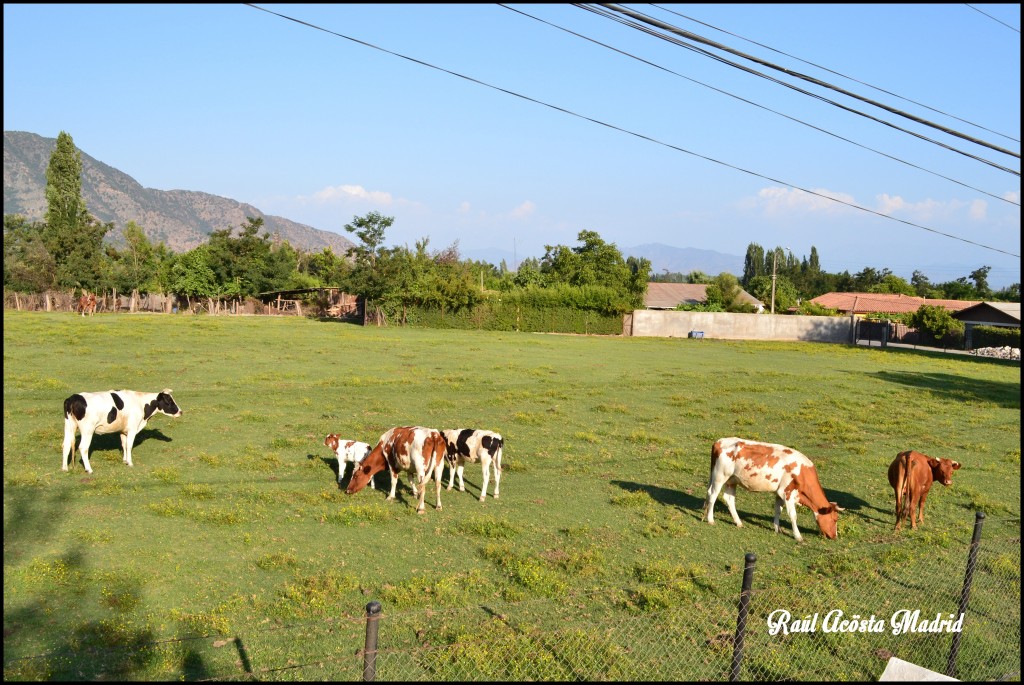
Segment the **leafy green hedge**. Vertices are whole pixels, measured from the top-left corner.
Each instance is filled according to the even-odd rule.
[[[1021,334],[1021,328],[1013,328],[989,326],[975,326],[972,330],[972,348],[977,349],[987,347],[1002,347],[1006,346],[1020,348]]]
[[[622,334],[622,314],[606,314],[564,306],[540,307],[502,301],[483,302],[474,308],[450,312],[414,307],[407,308],[406,319],[409,325],[445,329],[470,329],[507,331],[576,333],[591,334]]]

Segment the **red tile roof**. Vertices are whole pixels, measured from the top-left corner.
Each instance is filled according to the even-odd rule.
[[[842,292],[830,292],[812,299],[811,302],[827,308],[834,309],[846,313],[864,314],[871,313],[907,313],[917,311],[921,305],[940,306],[952,312],[956,312],[978,304],[978,301],[929,299],[901,294]]]

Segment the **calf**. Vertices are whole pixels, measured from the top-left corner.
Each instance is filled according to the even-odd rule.
[[[408,472],[414,492],[418,497],[417,514],[425,513],[425,499],[426,485],[432,477],[436,482],[436,509],[441,510],[441,487],[446,448],[444,437],[437,430],[417,426],[393,427],[383,434],[377,444],[355,469],[346,490],[346,494],[353,494],[361,490],[376,473],[388,468],[391,474],[391,486],[388,500],[394,500],[399,472]]]
[[[338,463],[338,483],[340,487],[348,463],[353,464],[353,473],[364,458],[372,449],[368,443],[341,439],[339,435],[333,433],[327,435],[324,441],[324,445],[329,447],[336,455]],[[372,475],[369,482],[371,489],[375,489],[374,479]]]
[[[899,453],[888,468],[888,480],[894,490],[896,501],[895,513],[896,517],[896,530],[900,530],[903,522],[909,514],[913,530],[917,528],[917,520],[924,522],[923,512],[926,498],[933,482],[937,481],[948,487],[952,484],[952,472],[961,468],[961,464],[946,458],[937,459],[912,450]]]
[[[71,395],[64,402],[65,429],[62,470],[68,471],[69,455],[73,464],[76,429],[81,433],[80,449],[83,466],[88,473],[93,473],[88,457],[88,449],[94,434],[120,433],[124,464],[133,466],[131,451],[136,436],[146,425],[149,419],[157,412],[179,418],[182,413],[172,397],[170,388],[158,393],[148,393],[129,390],[98,392],[84,392]]]
[[[441,431],[446,443],[446,459],[449,465],[450,477],[447,489],[452,490],[457,473],[460,491],[465,491],[463,474],[465,463],[480,461],[483,472],[480,501],[485,502],[491,469],[493,465],[494,477],[494,499],[499,498],[503,437],[494,431],[467,429],[450,429]]]
[[[713,513],[714,505],[724,485],[723,498],[736,525],[742,527],[735,506],[735,486],[739,485],[751,492],[772,492],[776,493],[774,529],[778,534],[781,508],[784,502],[792,525],[794,538],[798,541],[802,540],[796,522],[796,505],[801,504],[811,509],[821,532],[828,540],[837,538],[837,513],[844,510],[837,503],[828,501],[819,481],[814,464],[803,454],[785,446],[730,437],[719,439],[712,447],[709,486],[704,509],[707,522],[714,524]]]

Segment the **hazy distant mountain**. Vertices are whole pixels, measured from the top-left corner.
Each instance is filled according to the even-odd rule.
[[[686,274],[696,270],[715,277],[724,271],[741,278],[743,273],[745,257],[727,254],[715,251],[692,248],[679,248],[657,243],[652,243],[633,247],[619,248],[624,256],[645,257],[651,261],[651,270],[653,274],[661,274],[665,271]]]
[[[280,217],[267,215],[251,205],[203,192],[179,190],[162,191],[143,187],[130,176],[95,159],[82,151],[82,194],[89,212],[102,222],[113,222],[118,230],[114,240],[120,238],[120,229],[130,220],[142,228],[150,241],[163,243],[176,252],[185,252],[205,242],[213,230],[237,228],[245,223],[247,217],[263,217],[265,231],[287,241],[294,247],[316,252],[328,246],[337,254],[343,254],[354,243],[339,234],[321,230]],[[4,131],[4,214],[21,214],[32,220],[43,220],[46,208],[46,170],[57,140],[26,132]]]

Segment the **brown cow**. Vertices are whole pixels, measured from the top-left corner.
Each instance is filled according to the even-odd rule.
[[[79,308],[82,316],[95,314],[97,305],[97,302],[95,294],[88,293],[84,293],[79,299]]]
[[[896,522],[895,530],[900,530],[903,522],[909,514],[911,521],[912,529],[916,529],[918,520],[924,522],[923,512],[926,498],[934,481],[940,482],[947,487],[952,484],[952,472],[961,468],[961,464],[946,458],[937,459],[912,450],[899,453],[888,469],[888,480],[894,490],[896,502],[895,508]]]

